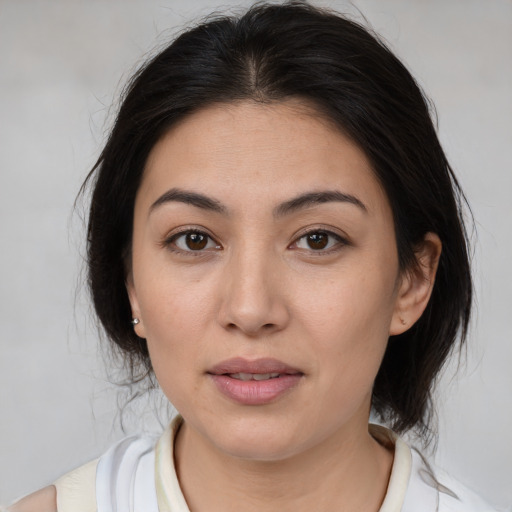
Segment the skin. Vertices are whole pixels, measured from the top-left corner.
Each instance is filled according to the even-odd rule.
[[[367,429],[372,387],[390,335],[402,333],[418,319],[429,300],[441,247],[438,237],[429,233],[417,253],[421,271],[399,272],[392,212],[386,196],[362,150],[305,104],[292,101],[266,106],[249,102],[213,106],[195,113],[170,130],[151,151],[135,204],[132,259],[127,284],[138,336],[146,338],[154,370],[163,391],[185,419],[176,443],[177,471],[184,494],[192,511],[285,510],[378,510],[386,491],[393,455],[370,436]],[[240,405],[219,392],[208,373],[214,365],[232,357],[277,359],[302,372],[298,384],[275,400],[262,405]],[[333,190],[352,197],[351,202],[334,200],[304,205],[285,212],[283,206],[302,194]],[[202,195],[214,202],[218,211],[183,200],[165,200],[165,193],[178,190]],[[312,248],[305,233],[312,233],[328,241],[325,249]],[[202,233],[204,246],[191,244],[190,231]]]
[[[57,512],[56,488],[52,485],[44,488],[22,499],[8,508],[8,512]]]
[[[138,336],[146,337],[154,371],[163,391],[185,419],[176,440],[175,461],[182,490],[192,512],[271,511],[378,511],[386,492],[393,458],[392,452],[372,438],[367,429],[372,387],[390,335],[402,333],[420,317],[430,297],[441,248],[439,238],[430,232],[417,250],[418,270],[399,272],[392,211],[363,151],[303,102],[289,101],[265,106],[249,102],[213,106],[193,114],[170,130],[152,150],[136,197],[132,254],[126,282]],[[277,359],[302,372],[297,385],[270,402],[260,405],[242,405],[221,394],[208,373],[214,365],[232,357]],[[55,487],[49,487],[19,502],[14,510],[56,510]],[[304,193],[339,192],[351,200],[306,203],[291,209],[283,206]],[[189,202],[175,190],[204,195],[222,212]],[[186,230],[204,233],[204,246],[187,243]],[[320,235],[326,246],[318,249],[305,234]]]

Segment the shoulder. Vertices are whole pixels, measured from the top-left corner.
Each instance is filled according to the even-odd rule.
[[[7,508],[7,512],[57,512],[57,497],[55,485],[51,485],[27,496],[19,500],[9,507]]]
[[[97,503],[105,503],[127,496],[132,496],[135,489],[135,495],[144,500],[154,500],[154,485],[155,446],[158,440],[158,436],[141,434],[123,439],[115,444],[101,457],[73,470],[56,480],[53,485],[48,486],[17,501],[5,509],[0,506],[0,512],[96,512],[98,508]],[[157,510],[156,501],[153,509]]]
[[[5,509],[0,506],[0,511],[11,512],[96,512],[95,485],[96,466],[98,461],[94,460],[66,474],[60,478],[51,485],[24,497],[16,501]]]
[[[96,512],[96,471],[99,460],[96,459],[66,474],[60,478],[54,483],[56,490],[57,508],[59,512]]]

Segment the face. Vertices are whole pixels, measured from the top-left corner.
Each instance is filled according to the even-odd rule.
[[[135,331],[147,340],[154,372],[164,392],[184,418],[186,426],[200,439],[226,455],[272,461],[366,432],[372,386],[400,309],[401,286],[392,214],[388,201],[363,152],[340,132],[305,107],[292,102],[263,106],[247,102],[214,106],[191,115],[168,132],[151,151],[135,202],[132,266],[127,285],[134,316],[141,320]]]

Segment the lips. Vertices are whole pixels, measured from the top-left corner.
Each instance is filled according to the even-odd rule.
[[[230,400],[245,405],[264,405],[275,401],[281,396],[295,388],[304,375],[301,371],[275,359],[259,359],[251,361],[241,358],[235,358],[219,363],[207,372],[219,391]]]

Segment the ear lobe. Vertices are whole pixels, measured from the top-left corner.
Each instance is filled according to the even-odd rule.
[[[137,318],[138,322],[132,322],[133,328],[138,337],[146,338],[144,324],[141,317],[140,309],[136,291],[133,280],[133,275],[131,271],[128,271],[126,275],[125,284],[132,312],[132,320]]]
[[[426,308],[433,289],[436,274],[442,249],[442,244],[437,234],[429,232],[425,235],[424,239],[418,247],[415,253],[417,264],[414,268],[408,270],[403,273],[397,294],[395,308],[391,322],[390,329],[390,335],[396,335],[401,334],[408,330],[421,316]]]

